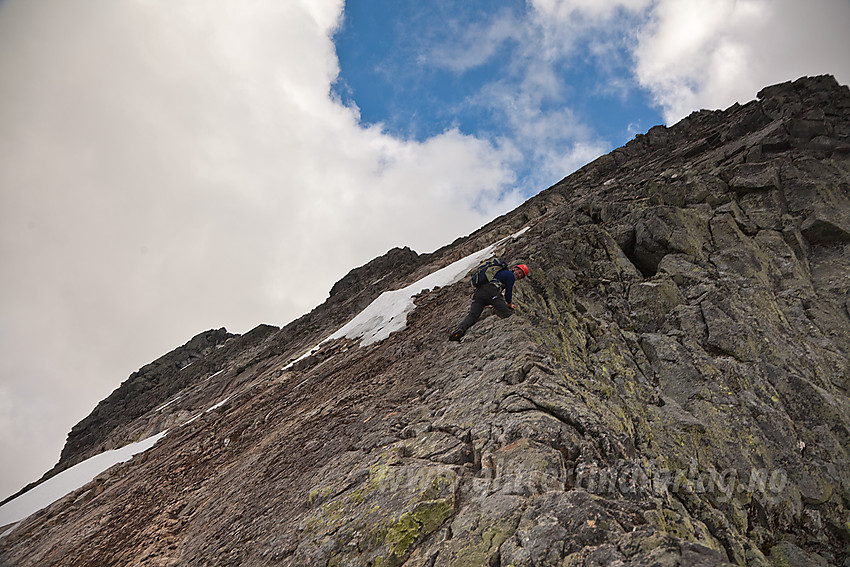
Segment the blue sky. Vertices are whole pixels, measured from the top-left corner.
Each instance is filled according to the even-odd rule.
[[[526,57],[517,41],[509,37],[498,38],[492,51],[457,69],[444,59],[454,50],[463,50],[467,33],[479,34],[492,27],[501,19],[521,21],[529,9],[525,2],[513,0],[493,2],[465,2],[458,10],[457,3],[439,2],[432,3],[385,1],[351,3],[347,6],[341,26],[333,37],[340,64],[340,74],[333,88],[343,101],[358,105],[363,123],[380,123],[399,136],[423,139],[455,126],[466,134],[503,135],[505,109],[492,107],[479,100],[481,91],[499,82],[515,88],[522,79],[522,62]],[[631,72],[625,43],[634,38],[622,37],[616,51],[598,55],[582,50],[550,63],[561,80],[561,97],[544,101],[541,110],[557,110],[567,101],[576,110],[576,118],[595,126],[602,138],[619,145],[663,119],[644,89],[612,87],[608,80],[626,82]]]
[[[548,56],[529,49],[529,36],[546,33],[542,26],[531,24],[533,7],[522,0],[503,0],[495,2],[422,2],[400,1],[352,2],[347,5],[341,24],[333,36],[341,69],[332,91],[345,104],[358,107],[363,124],[378,124],[386,131],[401,138],[423,140],[450,129],[499,143],[515,143],[520,154],[514,164],[517,185],[527,197],[561,179],[557,175],[534,175],[541,163],[535,156],[534,145],[547,144],[568,146],[578,142],[590,143],[597,153],[609,151],[664,120],[649,91],[634,83],[630,48],[637,40],[634,25],[646,16],[620,9],[621,22],[606,29],[595,30],[596,39],[586,48],[553,50]],[[510,117],[517,104],[541,120],[569,109],[572,128],[560,133],[546,133],[546,139],[524,137]],[[532,72],[542,69],[551,74],[549,91],[529,92]],[[581,41],[581,32],[576,31],[573,41]]]
[[[700,108],[719,109],[752,100],[764,85],[830,72],[843,84],[850,83],[850,3],[846,0],[433,0],[250,0],[4,0],[0,5],[0,269],[4,275],[0,299],[0,455],[17,466],[0,468],[0,498],[38,477],[55,463],[68,430],[134,371],[205,330],[222,326],[241,334],[261,323],[284,325],[321,303],[336,280],[396,245],[427,253],[471,232],[599,156],[659,123],[671,124]]]

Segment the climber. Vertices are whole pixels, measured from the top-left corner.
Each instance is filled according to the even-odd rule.
[[[510,317],[514,311],[514,306],[512,302],[512,294],[515,281],[525,278],[529,275],[529,269],[525,264],[520,264],[509,270],[507,263],[497,258],[480,266],[479,266],[472,277],[472,282],[476,289],[472,297],[473,301],[469,313],[455,330],[450,333],[449,340],[459,342],[467,330],[479,320],[486,306],[492,306],[497,314],[502,318]],[[504,289],[504,297],[501,293]]]

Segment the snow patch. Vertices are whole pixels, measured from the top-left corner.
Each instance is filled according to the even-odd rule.
[[[208,413],[218,408],[226,403],[230,400],[230,396],[228,396],[228,397],[224,399],[207,409],[204,413]]]
[[[202,413],[200,413],[181,424],[180,425],[181,427],[189,424],[195,421],[201,417]]]
[[[169,401],[155,410],[155,412],[159,412],[161,411],[170,405],[176,402],[182,398],[182,395],[181,395]]]
[[[133,456],[148,450],[159,440],[166,435],[166,430],[142,441],[96,455],[56,475],[0,507],[0,526],[19,522],[34,513],[46,507],[70,493],[80,488],[114,465],[130,460]],[[14,526],[0,536],[4,536],[14,530]]]
[[[296,359],[284,366],[282,370],[288,370],[294,366],[297,363],[305,359],[311,355],[315,353],[320,349],[321,345],[328,341],[330,339],[325,339],[320,343],[307,351]]]
[[[509,240],[517,238],[531,228],[526,226],[520,231],[439,270],[400,290],[385,292],[376,299],[353,319],[327,338],[287,365],[282,370],[288,370],[298,362],[318,351],[322,344],[331,340],[341,338],[362,339],[360,346],[367,346],[385,339],[391,334],[406,327],[408,314],[415,309],[413,297],[427,290],[451,285],[459,281],[474,268],[492,256],[497,247]]]
[[[351,321],[333,334],[327,340],[342,338],[362,338],[361,346],[367,346],[384,339],[394,332],[405,329],[407,321],[407,314],[416,309],[412,298],[418,294],[431,289],[451,285],[459,281],[474,268],[491,257],[497,247],[508,240],[517,238],[526,232],[530,227],[526,228],[485,248],[432,273],[416,282],[400,290],[385,292],[375,300]]]
[[[198,414],[181,424],[180,425],[181,427],[189,424],[195,421],[200,418],[203,414],[208,413],[218,408],[228,402],[232,396],[228,396],[228,397],[220,401],[214,405],[208,408],[201,413]]]

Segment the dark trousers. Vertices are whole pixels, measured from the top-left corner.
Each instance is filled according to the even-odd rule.
[[[478,321],[485,307],[489,305],[493,306],[497,314],[502,318],[506,318],[513,315],[513,311],[503,297],[498,287],[493,284],[486,284],[475,291],[469,314],[463,320],[458,327],[465,332]]]

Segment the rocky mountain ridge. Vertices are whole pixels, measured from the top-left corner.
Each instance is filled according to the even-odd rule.
[[[0,565],[493,565],[512,566],[671,565],[850,565],[850,171],[850,91],[830,77],[814,77],[765,88],[755,101],[720,111],[698,111],[670,128],[659,126],[578,171],[475,233],[426,256],[398,248],[343,277],[324,304],[283,329],[263,326],[241,337],[211,330],[134,374],[69,435],[59,470],[100,451],[169,430],[156,446],[25,520],[0,541]],[[528,226],[528,233],[505,242],[498,254],[530,265],[533,275],[515,288],[516,316],[506,320],[486,316],[458,345],[446,342],[446,332],[469,308],[466,281],[420,293],[405,329],[363,349],[355,339],[335,340],[300,358],[387,290],[398,289]]]

